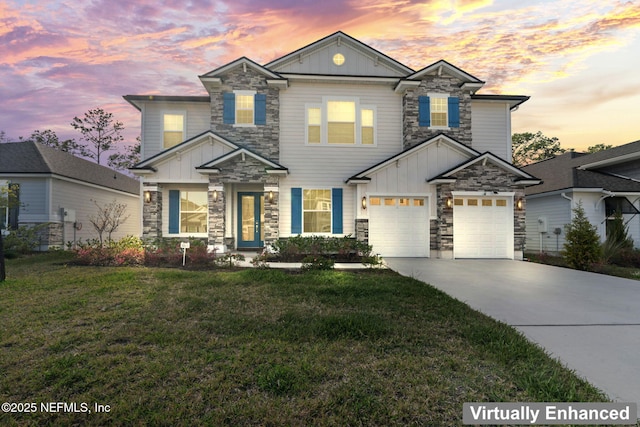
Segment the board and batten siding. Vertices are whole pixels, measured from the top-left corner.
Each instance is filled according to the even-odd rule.
[[[77,222],[82,224],[82,229],[76,231],[76,240],[82,240],[98,238],[97,233],[89,220],[89,216],[95,216],[98,209],[94,203],[94,199],[101,206],[111,203],[114,199],[119,203],[126,204],[125,216],[130,216],[117,230],[111,237],[116,240],[128,235],[141,236],[140,221],[140,196],[81,183],[68,181],[55,178],[51,181],[52,190],[51,217],[53,221],[61,221],[60,208],[75,210]],[[65,228],[64,242],[72,241],[74,236],[71,222],[66,222]]]
[[[280,236],[286,237],[291,235],[291,188],[320,189],[343,188],[343,234],[355,234],[355,186],[344,184],[348,178],[402,151],[401,97],[393,92],[392,87],[375,85],[348,86],[337,84],[307,84],[293,81],[290,88],[280,94],[281,126],[280,164],[289,169],[289,176],[280,179],[279,187],[280,227]],[[308,145],[305,140],[306,134],[305,123],[306,105],[311,104],[322,104],[324,97],[333,95],[339,97],[358,97],[361,106],[376,106],[376,146],[366,146]]]
[[[485,102],[474,100],[471,105],[472,117],[472,148],[482,153],[488,151],[501,158],[509,162],[512,162],[511,143],[511,116],[509,105],[505,103]]]
[[[427,184],[426,181],[438,175],[467,160],[467,156],[445,144],[436,142],[430,144],[406,157],[402,158],[395,162],[371,174],[369,183],[362,186],[367,195],[429,195],[433,198],[436,194],[436,186]],[[430,202],[430,214],[433,218],[436,214],[436,203]],[[368,212],[361,212],[361,217],[365,218]]]
[[[339,45],[331,44],[320,49],[313,51],[313,55],[298,57],[293,60],[279,66],[270,68],[279,73],[290,73],[330,75],[369,76],[394,77],[399,77],[403,76],[397,70],[393,70],[384,65],[383,61],[376,61],[376,58],[352,47],[344,43]],[[333,63],[333,56],[338,53],[342,54],[345,60],[343,64],[339,66]]]
[[[208,141],[203,141],[192,146],[177,154],[170,155],[167,160],[155,166],[157,172],[153,175],[152,179],[146,179],[147,182],[153,181],[158,182],[182,182],[196,181],[209,182],[208,176],[200,174],[195,168],[232,151],[229,147],[217,142],[212,144]]]
[[[211,108],[209,103],[197,102],[146,102],[143,108],[142,138],[143,142],[142,147],[142,159],[146,159],[155,155],[164,150],[163,143],[163,118],[165,113],[186,113],[186,134],[183,139],[185,140],[211,129]]]

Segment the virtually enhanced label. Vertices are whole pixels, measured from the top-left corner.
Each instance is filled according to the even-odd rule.
[[[582,403],[578,402],[570,403],[563,402],[529,403],[476,402],[463,404],[463,424],[490,425],[526,424],[533,425],[586,424],[629,425],[636,425],[638,415],[636,403]]]

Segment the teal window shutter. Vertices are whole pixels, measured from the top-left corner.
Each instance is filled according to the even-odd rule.
[[[223,124],[235,124],[235,93],[223,93]]]
[[[448,97],[448,115],[449,127],[460,127],[460,118],[459,97]]]
[[[419,126],[426,127],[430,126],[430,98],[427,96],[419,96]]]
[[[266,94],[256,94],[254,97],[254,125],[266,125]]]
[[[291,234],[302,234],[302,188],[291,188]]]
[[[332,234],[343,234],[343,188],[332,188]]]
[[[169,190],[169,234],[179,234],[180,210],[180,190]]]

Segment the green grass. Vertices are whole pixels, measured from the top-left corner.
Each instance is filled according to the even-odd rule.
[[[291,273],[274,270],[249,270],[229,272],[186,271],[175,269],[68,267],[66,254],[50,254],[13,260],[8,263],[8,281],[0,285],[0,400],[11,402],[71,402],[110,405],[110,413],[56,413],[14,414],[0,413],[1,425],[213,425],[217,426],[274,425],[461,425],[463,403],[474,401],[606,401],[603,395],[531,344],[510,327],[494,321],[425,284],[388,271]]]

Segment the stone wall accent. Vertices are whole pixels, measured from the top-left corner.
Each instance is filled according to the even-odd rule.
[[[142,238],[145,240],[153,240],[162,238],[162,190],[158,187],[157,191],[150,191],[151,201],[149,202],[143,202],[143,229]],[[143,191],[149,191],[143,187]]]
[[[419,86],[414,89],[408,89],[403,96],[403,144],[404,150],[437,135],[443,133],[470,147],[472,143],[471,124],[471,96],[469,91],[464,91],[459,87],[462,81],[454,77],[445,74],[441,76],[425,76]],[[419,96],[427,96],[428,92],[446,93],[450,96],[459,97],[460,101],[460,127],[445,130],[419,126]]]
[[[356,238],[358,241],[362,241],[368,244],[369,242],[369,220],[365,218],[366,219],[356,219],[355,222]]]
[[[250,67],[246,67],[246,72],[241,65],[218,77],[222,78],[222,86],[211,92],[211,130],[224,136],[275,162],[279,162],[280,111],[279,94],[279,89],[267,85],[267,76],[256,71]],[[267,109],[266,125],[247,127],[237,127],[231,124],[223,124],[223,93],[233,92],[235,90],[254,90],[258,93],[266,95]]]
[[[259,160],[246,155],[244,160],[238,156],[219,165],[220,173],[211,176],[216,182],[223,183],[263,183],[266,185],[277,185],[278,181],[278,177],[266,173],[267,166]]]
[[[439,221],[436,242],[438,251],[453,251],[453,209],[446,208],[446,199],[452,196],[452,191],[461,191],[514,192],[514,202],[524,198],[524,187],[516,182],[520,178],[490,163],[484,165],[477,163],[462,170],[453,175],[457,179],[455,183],[449,184],[441,184],[437,186],[437,206]],[[514,251],[523,251],[526,235],[525,225],[526,207],[523,199],[523,209],[519,210],[514,207]]]
[[[216,190],[208,189],[208,222],[208,245],[220,245],[224,244],[226,212],[226,195],[224,191],[220,190]],[[217,186],[223,187],[213,176],[210,179],[210,185]]]
[[[264,225],[263,223],[264,231],[264,241],[265,245],[275,242],[279,237],[279,192],[275,191],[273,193],[273,199],[269,201],[269,193],[267,190],[264,194]]]

